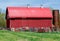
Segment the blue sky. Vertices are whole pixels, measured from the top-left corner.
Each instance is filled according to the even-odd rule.
[[[6,7],[11,6],[18,6],[16,7],[21,6],[27,6],[27,4],[30,4],[31,7],[39,7],[42,3],[43,7],[48,7],[56,9],[59,9],[60,11],[60,0],[0,0],[0,9],[1,7],[4,11],[6,8]]]

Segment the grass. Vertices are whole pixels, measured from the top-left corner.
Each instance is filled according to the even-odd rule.
[[[3,30],[5,31],[1,30],[0,31],[0,41],[60,41],[60,33],[55,33],[57,32],[51,33],[41,33],[29,32],[14,32]]]

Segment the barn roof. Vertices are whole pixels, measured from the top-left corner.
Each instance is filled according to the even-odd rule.
[[[39,18],[52,18],[52,13],[50,9],[51,8],[41,8],[33,7],[35,8],[31,7],[30,8],[24,7],[7,7],[7,17],[10,18],[33,18],[31,17],[36,18],[34,17]]]

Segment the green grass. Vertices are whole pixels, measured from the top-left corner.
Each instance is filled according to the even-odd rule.
[[[57,32],[53,33],[41,33],[29,32],[14,32],[8,31],[4,30],[6,31],[0,30],[0,41],[60,41],[60,33],[55,33]]]

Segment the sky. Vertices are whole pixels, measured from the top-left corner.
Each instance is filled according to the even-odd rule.
[[[49,7],[55,9],[59,9],[60,11],[60,0],[0,0],[0,9],[1,7],[3,11],[4,9],[5,11],[6,7],[10,7],[8,6],[13,7],[17,6],[18,7],[23,6],[27,6],[27,4],[30,4],[30,7],[41,7],[39,6],[43,5],[43,7]]]

